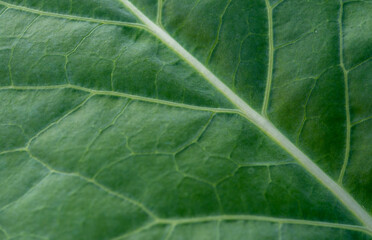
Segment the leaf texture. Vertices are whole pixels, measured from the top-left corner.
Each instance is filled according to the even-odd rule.
[[[128,240],[163,239],[167,240],[194,239],[222,240],[227,239],[372,239],[372,166],[371,162],[372,66],[372,1],[225,0],[221,1],[203,0],[182,1],[178,0],[79,0],[40,1],[1,0],[0,8],[0,239],[105,239]]]

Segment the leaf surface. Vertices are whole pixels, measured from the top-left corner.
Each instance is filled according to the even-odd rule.
[[[372,41],[371,1],[276,1],[262,0],[188,1],[170,0],[96,1],[90,0],[28,1],[0,0],[0,184],[0,239],[256,239],[372,239],[372,198],[371,135]]]

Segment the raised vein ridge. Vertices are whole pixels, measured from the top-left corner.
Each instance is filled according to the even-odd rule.
[[[269,102],[270,95],[272,82],[273,66],[274,51],[273,36],[273,28],[272,13],[272,9],[273,9],[270,5],[269,0],[265,0],[266,7],[267,11],[268,21],[268,27],[269,47],[269,60],[267,72],[267,76],[265,92],[263,105],[261,114],[266,117],[267,117],[267,110]]]
[[[345,103],[346,121],[346,145],[344,157],[344,161],[338,180],[339,184],[342,184],[343,180],[346,170],[346,168],[348,164],[350,152],[350,139],[351,131],[350,114],[349,97],[348,76],[348,71],[345,69],[343,57],[343,28],[342,24],[343,12],[343,2],[341,1],[340,0],[339,20],[338,18],[339,30],[339,51],[340,65],[342,69],[344,78]]]
[[[128,22],[118,21],[107,20],[101,19],[97,19],[86,17],[82,17],[74,15],[63,14],[39,10],[27,7],[20,6],[8,3],[0,0],[0,4],[7,7],[7,9],[14,9],[22,11],[27,12],[33,13],[42,16],[46,16],[65,19],[72,20],[88,22],[98,23],[110,25],[124,26],[131,27],[142,28],[146,28],[141,24]],[[6,12],[4,10],[2,13]]]
[[[6,86],[0,87],[0,91],[7,90],[45,90],[62,89],[66,88],[67,89],[73,89],[89,93],[93,95],[101,95],[121,97],[127,98],[140,101],[147,102],[169,106],[182,108],[203,111],[207,111],[215,113],[226,113],[237,114],[242,115],[241,111],[237,109],[223,108],[218,108],[199,106],[165,100],[153,98],[145,97],[139,95],[135,95],[121,92],[114,91],[100,90],[96,90],[80,86],[69,84],[65,84],[63,85],[59,85],[37,86]]]
[[[262,131],[291,155],[311,174],[322,184],[332,192],[345,206],[352,213],[370,230],[372,230],[372,218],[362,206],[347,192],[332,179],[307,156],[298,148],[285,136],[268,120],[257,112],[228,87],[224,83],[193,56],[165,31],[153,22],[128,0],[120,0],[136,17],[146,25],[150,32],[176,53],[198,72],[211,84],[217,89],[239,109],[240,109],[245,117],[254,124]]]

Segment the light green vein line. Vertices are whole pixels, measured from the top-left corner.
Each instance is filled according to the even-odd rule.
[[[208,127],[209,127],[215,116],[215,114],[213,113],[205,124],[200,128],[192,139],[192,140],[187,142],[187,143],[177,148],[176,153],[177,154],[185,150],[185,149],[198,142],[206,131]],[[178,170],[178,167],[176,167],[177,168]],[[177,166],[177,164],[175,165]]]
[[[123,239],[136,234],[148,229],[156,225],[156,222],[151,222],[147,224],[135,229],[132,231],[126,233],[122,235],[113,238],[110,240],[118,240]]]
[[[9,239],[30,239],[30,238],[38,240],[50,240],[49,238],[35,234],[27,233],[22,233],[14,235]]]
[[[278,226],[278,240],[282,240],[282,228],[283,224],[281,223],[279,223]]]
[[[372,57],[370,57],[364,60],[358,64],[352,67],[347,70],[349,72],[367,63],[372,60]]]
[[[6,238],[6,240],[10,239],[8,232],[0,225],[0,231],[3,232]]]
[[[371,116],[364,118],[358,121],[352,123],[351,126],[352,127],[353,127],[364,122],[372,119],[372,116]]]
[[[84,36],[82,38],[76,45],[73,49],[66,53],[66,57],[68,57],[77,51],[78,48],[82,45],[85,40],[91,36],[94,32],[95,31],[101,26],[103,25],[100,24],[98,24],[95,26]]]
[[[89,22],[105,24],[109,25],[113,25],[131,27],[145,29],[147,28],[144,25],[136,23],[124,22],[99,19],[90,18],[86,17],[81,17],[73,15],[62,14],[50,12],[43,11],[26,7],[16,5],[5,2],[0,0],[0,5],[3,5],[11,9],[14,9],[26,12],[37,14],[41,16],[47,16],[65,19],[72,20]]]
[[[349,159],[350,151],[350,137],[351,133],[350,112],[349,99],[348,78],[348,73],[346,69],[345,69],[343,57],[343,27],[342,23],[343,17],[343,2],[344,1],[340,0],[340,6],[338,24],[339,22],[339,51],[340,65],[343,71],[344,79],[345,102],[346,122],[346,145],[343,165],[338,179],[338,183],[342,186],[343,179],[345,174]]]
[[[212,185],[215,197],[216,197],[219,208],[219,210],[223,215],[224,211],[221,199],[217,189],[216,184],[214,184]]]
[[[332,192],[343,204],[354,215],[369,229],[372,230],[372,218],[362,206],[346,191],[331,178],[285,136],[267,119],[258,113],[229,88],[225,84],[200,62],[185,49],[174,39],[166,32],[154,23],[148,18],[131,3],[127,0],[121,0],[122,3],[144,23],[155,36],[183,59],[228,99],[242,111],[246,119],[250,121],[254,124],[297,160],[300,164],[322,184]]]
[[[107,169],[108,169],[120,162],[124,161],[134,156],[132,155],[134,154],[131,154],[127,156],[114,161],[106,165],[105,165],[98,170],[96,172],[93,176],[94,177],[91,177],[92,180],[96,180],[99,175],[104,171]]]
[[[215,41],[214,41],[212,46],[210,50],[207,58],[206,63],[209,63],[215,49],[218,44],[220,38],[220,34],[223,22],[223,18],[226,12],[232,1],[233,0],[228,0],[228,1],[222,13],[219,18],[219,23],[217,31],[217,35]]]
[[[28,153],[30,157],[41,164],[48,169],[52,173],[57,173],[55,174],[70,176],[77,177],[85,181],[94,185],[98,188],[110,194],[126,201],[136,206],[141,209],[151,217],[154,219],[158,219],[158,217],[140,202],[137,201],[124,195],[114,191],[105,186],[101,184],[95,180],[84,176],[79,173],[59,171],[59,170],[55,169],[43,161],[32,154],[30,150],[28,150]]]
[[[279,0],[279,1],[272,5],[272,9],[276,8],[278,6],[284,2],[286,0]]]
[[[221,221],[217,221],[216,232],[216,240],[221,240],[221,236],[219,235],[221,235],[220,231],[221,233]]]
[[[116,192],[97,182],[96,180],[90,179],[79,174],[71,174],[74,175],[75,175],[96,186],[106,192],[110,193],[110,194],[127,201],[127,202],[131,203],[141,209],[151,217],[155,219],[157,219],[157,216],[150,210],[140,202],[139,202],[124,195]],[[66,173],[60,172],[58,173],[62,174],[66,174]],[[67,173],[68,175],[70,175],[70,174]]]
[[[6,7],[0,11],[0,16],[4,14],[4,13],[10,8]]]
[[[173,233],[175,228],[175,225],[171,225],[171,226],[164,240],[169,240]]]
[[[8,63],[8,67],[10,82],[11,85],[14,85],[14,83],[12,75],[12,62],[14,53],[14,49],[15,49],[19,42],[24,36],[29,29],[39,17],[40,16],[36,16],[25,28],[19,37],[12,46],[11,49],[11,51]]]
[[[82,107],[93,95],[94,94],[90,94],[89,96],[85,98],[82,102],[69,111],[61,117],[55,121],[49,124],[37,133],[32,137],[30,138],[25,147],[27,149],[29,149],[29,147],[34,139],[35,139],[46,131],[53,126],[57,124],[64,119]]]
[[[25,148],[17,148],[15,149],[7,150],[0,152],[0,155],[9,154],[9,153],[22,152],[27,151],[27,149]]]
[[[0,209],[0,212],[2,212],[15,204],[28,196],[36,189],[50,176],[50,172],[44,176],[40,179],[32,186],[29,189],[16,199],[4,206]]]
[[[102,95],[122,97],[128,98],[134,100],[154,103],[164,105],[175,107],[184,108],[193,110],[206,111],[217,113],[222,113],[241,114],[240,110],[235,109],[221,108],[203,107],[192,105],[181,103],[173,102],[169,101],[145,97],[113,91],[95,90],[87,88],[74,85],[67,84],[65,85],[39,86],[14,86],[0,87],[0,91],[3,90],[45,90],[62,89],[66,88],[69,89],[73,89],[90,93],[96,95]]]
[[[372,4],[372,2],[368,0],[345,0],[344,3],[344,4],[347,3],[353,3],[354,2],[359,3],[363,3]]]
[[[313,27],[313,28],[306,32],[300,35],[300,36],[293,40],[274,47],[274,51],[278,50],[282,48],[284,48],[299,42],[300,41],[305,38],[315,33],[316,29],[325,24],[323,23],[321,23],[317,25]]]
[[[323,227],[339,229],[360,232],[368,234],[372,234],[372,232],[364,227],[346,224],[333,223],[327,222],[304,220],[295,219],[279,218],[262,216],[250,215],[217,215],[219,216],[199,217],[190,218],[174,219],[159,219],[149,223],[123,235],[114,238],[111,240],[118,240],[135,234],[143,231],[157,225],[161,225],[165,224],[170,225],[172,229],[178,225],[187,224],[192,224],[204,222],[209,222],[214,221],[218,222],[225,221],[251,221],[270,222],[279,224],[279,226],[285,224],[301,225],[308,226]]]
[[[80,164],[85,158],[89,152],[89,151],[93,145],[99,138],[103,132],[115,124],[117,120],[124,112],[127,108],[129,104],[132,101],[128,100],[127,101],[119,112],[113,117],[112,121],[102,128],[99,129],[96,133],[92,139],[86,147],[84,152],[81,156],[77,162],[77,164]]]
[[[308,119],[308,117],[307,115],[309,102],[313,92],[317,84],[318,80],[318,78],[317,78],[313,80],[314,82],[312,86],[306,99],[306,101],[304,107],[304,112],[302,121],[300,127],[299,127],[297,136],[296,140],[296,144],[299,144],[300,140],[300,138],[302,134],[305,124]]]
[[[300,164],[325,186],[369,229],[361,228],[363,227],[351,226],[354,231],[358,229],[370,233],[372,228],[372,219],[364,209],[341,187],[328,176],[291,142],[269,121],[255,111],[238,96],[233,92],[219,79],[180,45],[167,33],[155,24],[144,15],[132,4],[126,0],[121,0],[127,8],[131,10],[138,18],[144,22],[147,27],[151,30],[153,34],[161,40],[193,67],[213,85],[220,91],[233,103],[241,110],[241,114],[253,123],[287,151],[300,162]],[[299,224],[305,220],[294,220],[292,221],[287,221],[287,223]],[[41,11],[25,8],[30,12],[37,12],[40,14]],[[0,1],[0,3],[11,8],[10,4]],[[89,90],[92,91],[101,92],[101,94],[107,94],[106,91]],[[332,223],[325,224],[329,227],[336,226]],[[21,10],[25,10],[24,7],[14,6]],[[351,229],[351,228],[346,225],[342,225],[346,229]],[[187,219],[178,220],[179,223],[183,222]],[[82,20],[88,20],[85,18],[76,17]],[[15,89],[15,87],[9,87],[6,89]],[[203,219],[199,218],[199,222],[207,219]],[[101,21],[93,19],[94,22]],[[66,18],[66,14],[61,16]],[[255,219],[262,218],[256,216]],[[56,16],[61,14],[52,14]],[[80,87],[74,87],[79,90]],[[240,113],[239,111],[235,111],[236,113]],[[42,89],[48,89],[47,87]]]
[[[270,95],[272,82],[273,68],[274,49],[273,36],[273,26],[272,13],[272,9],[270,5],[269,0],[265,0],[267,12],[268,20],[268,27],[269,33],[268,31],[269,45],[269,54],[268,58],[269,58],[267,74],[266,86],[264,98],[263,105],[261,113],[263,116],[267,117],[267,110],[269,102]]]
[[[158,0],[158,4],[157,13],[156,23],[160,26],[162,26],[162,12],[163,4],[163,0]]]
[[[371,235],[371,231],[364,227],[354,225],[334,223],[317,221],[305,220],[295,219],[279,218],[262,216],[250,215],[220,215],[218,216],[197,217],[193,218],[171,219],[161,219],[157,220],[157,224],[173,224],[177,225],[184,224],[196,223],[214,221],[221,221],[238,220],[257,221],[270,222],[284,224],[305,225],[309,226],[326,227],[363,232]]]

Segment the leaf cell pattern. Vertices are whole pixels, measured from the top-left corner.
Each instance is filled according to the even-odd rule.
[[[154,32],[132,6],[176,41],[244,101],[270,121],[330,177],[355,198],[367,214],[371,212],[371,138],[368,131],[371,117],[371,35],[371,1],[297,1],[229,0],[223,1],[199,0],[183,2],[178,0],[88,1],[28,1],[7,0],[0,3],[0,158],[0,239],[315,239],[372,239],[367,217],[362,217],[310,172],[278,142],[255,124],[222,91],[206,80],[204,75],[177,48],[173,48]]]

